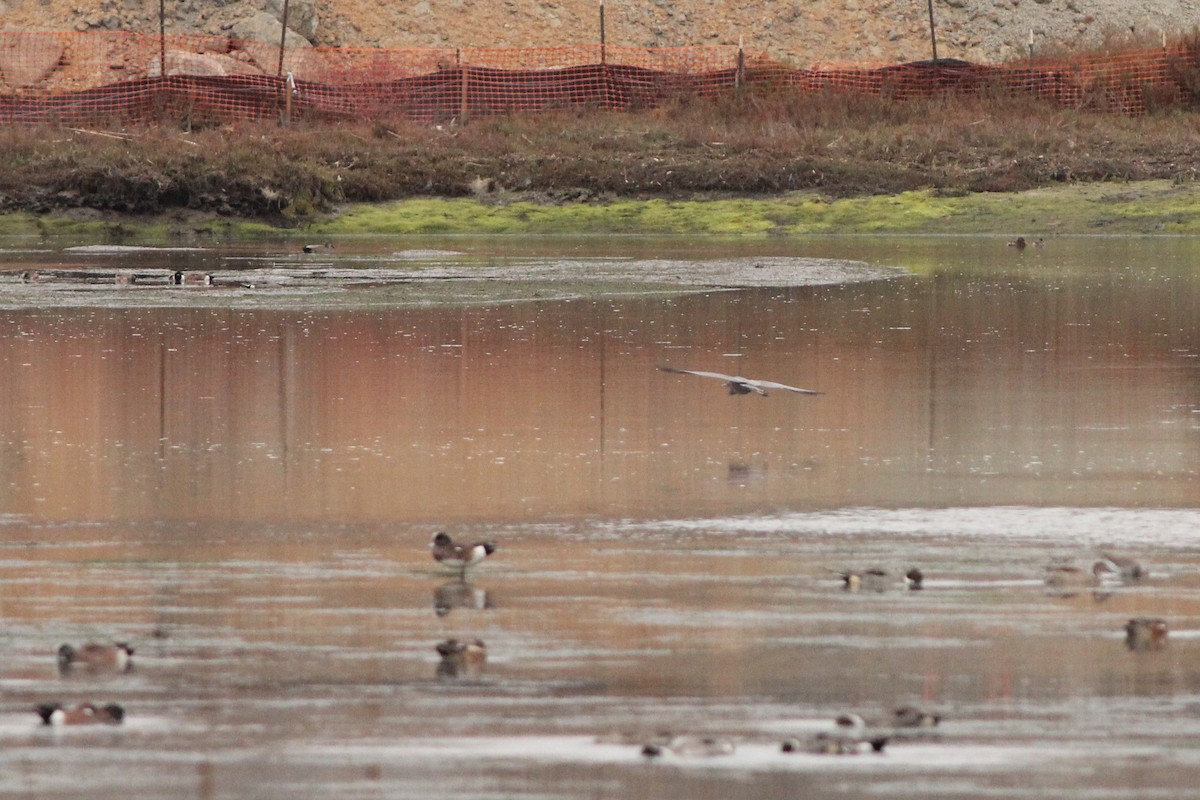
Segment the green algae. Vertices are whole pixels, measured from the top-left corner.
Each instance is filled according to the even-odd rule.
[[[779,201],[758,199],[675,201],[657,199],[554,205],[524,201],[509,203],[485,203],[472,199],[423,199],[351,207],[334,219],[311,226],[310,231],[331,235],[372,234],[500,233],[509,234],[603,233],[626,234],[685,234],[690,233],[735,234],[766,233],[778,227],[770,215]]]
[[[671,201],[656,199],[553,205],[528,202],[484,203],[473,199],[413,200],[349,208],[340,216],[312,225],[312,232],[330,235],[363,234],[501,233],[508,234],[593,234],[598,233],[760,235],[868,234],[1087,234],[1200,233],[1200,186],[1192,182],[1151,181],[1136,183],[1063,184],[1019,193],[980,193],[952,197],[928,191],[836,200],[810,194],[790,194],[767,198]]]
[[[1059,184],[1019,193],[980,193],[949,196],[928,190],[893,195],[835,199],[800,192],[748,199],[619,200],[561,204],[541,203],[525,199],[426,198],[351,206],[303,228],[303,236],[459,234],[636,234],[788,236],[840,234],[1020,234],[1025,236],[1098,233],[1131,235],[1200,233],[1200,183],[1163,181]],[[154,218],[87,217],[17,213],[0,216],[0,237],[62,237],[135,243],[192,237],[200,230],[232,239],[287,235],[296,229],[275,227],[261,221],[216,217],[178,221],[165,215]]]

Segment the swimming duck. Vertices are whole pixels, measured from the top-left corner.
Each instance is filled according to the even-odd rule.
[[[669,750],[676,755],[686,757],[707,757],[731,755],[736,751],[735,743],[729,737],[699,736],[677,736],[664,745],[657,742],[649,742],[642,747],[642,755],[651,758],[663,755],[665,750]]]
[[[1168,634],[1168,624],[1163,618],[1137,617],[1129,620],[1125,625],[1126,639],[1126,646],[1132,651],[1141,651],[1158,650],[1166,647]]]
[[[921,570],[915,567],[908,570],[904,576],[905,585],[909,590],[918,591],[924,588],[923,584],[924,576]]]
[[[893,584],[893,579],[885,570],[878,568],[873,568],[863,571],[839,571],[835,572],[843,582],[843,590],[849,592],[858,592],[863,591],[882,592],[888,589]]]
[[[486,645],[482,640],[476,639],[470,642],[461,641],[451,638],[440,643],[435,647],[441,658],[437,670],[437,676],[446,678],[477,677],[481,674],[486,660]]]
[[[683,374],[716,379],[725,382],[730,395],[742,395],[756,393],[761,396],[768,396],[768,390],[780,390],[809,395],[816,395],[821,393],[813,390],[800,388],[771,381],[752,379],[712,372],[687,370],[666,366],[659,366],[660,371],[676,374]]]
[[[1135,581],[1149,577],[1149,571],[1139,562],[1134,558],[1105,551],[1102,555],[1111,570],[1116,572],[1122,580]]]
[[[790,738],[783,741],[781,751],[787,753],[803,752],[820,755],[852,755],[868,752],[882,752],[890,738],[886,736],[875,736],[867,738],[842,732],[826,732],[822,731],[805,740]]]
[[[462,545],[454,543],[450,536],[444,532],[437,532],[430,545],[433,558],[438,562],[447,566],[460,569],[460,577],[465,578],[467,568],[482,561],[496,551],[496,545],[492,542],[480,542],[469,545]]]
[[[1051,566],[1046,568],[1045,582],[1046,586],[1057,589],[1084,588],[1097,586],[1107,577],[1116,574],[1116,570],[1103,561],[1096,561],[1090,571],[1074,566]]]
[[[105,671],[126,672],[132,669],[132,657],[135,649],[126,643],[103,644],[90,642],[76,648],[69,644],[62,644],[57,652],[57,661],[60,672],[65,674],[76,668],[83,668],[95,671]]]
[[[891,721],[893,726],[908,728],[928,728],[935,727],[941,722],[941,716],[923,710],[913,706],[900,706],[892,710]]]
[[[305,244],[302,249],[304,253],[309,254],[334,250],[334,245],[330,240],[319,244]]]
[[[184,271],[180,270],[173,273],[171,277],[171,284],[178,286],[211,286],[213,283],[213,277],[210,273],[195,271]]]
[[[89,703],[83,703],[70,708],[65,708],[60,704],[42,704],[35,707],[44,725],[65,726],[104,724],[117,725],[122,723],[125,713],[122,706],[115,704],[99,706]]]

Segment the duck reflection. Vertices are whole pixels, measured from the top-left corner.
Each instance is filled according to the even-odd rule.
[[[457,608],[476,610],[485,610],[492,607],[491,599],[488,591],[464,580],[459,580],[447,583],[435,588],[433,594],[433,604],[435,612],[439,617],[446,616],[453,610]]]
[[[1168,629],[1168,623],[1162,618],[1138,617],[1129,620],[1125,625],[1126,645],[1130,651],[1151,651],[1163,649],[1167,645]]]
[[[109,644],[89,642],[77,648],[69,644],[62,644],[57,652],[57,665],[61,675],[67,676],[78,671],[85,671],[89,673],[127,673],[133,671],[133,660],[134,648],[125,642]]]
[[[754,465],[740,461],[732,461],[727,464],[727,481],[732,484],[744,487],[763,484],[766,480],[767,465]]]
[[[451,638],[440,643],[435,647],[441,658],[436,671],[437,676],[444,679],[477,678],[481,676],[486,658],[486,645],[480,638],[467,642]]]
[[[679,736],[670,739],[667,743],[658,738],[645,744],[640,753],[647,758],[655,758],[661,756],[667,751],[683,757],[707,757],[733,755],[736,750],[736,746],[732,738],[720,736]]]

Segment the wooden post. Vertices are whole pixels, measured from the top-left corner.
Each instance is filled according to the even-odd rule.
[[[606,64],[606,40],[605,17],[605,5],[604,0],[599,0],[599,21],[600,43],[600,64]]]
[[[284,0],[282,18],[282,27],[277,72],[277,76],[282,77],[284,61],[288,20],[289,14],[289,0]]]
[[[277,69],[277,77],[283,77],[283,71],[289,9],[289,0],[284,0],[282,19],[282,26]],[[291,100],[289,84],[291,77],[289,73],[289,80],[283,81],[281,85],[284,96],[283,109],[280,121],[282,127],[288,127],[290,123],[290,114]]]
[[[934,11],[933,0],[928,0],[928,9],[932,48],[932,56],[935,66],[938,60]]]
[[[456,48],[456,60],[458,64],[460,72],[460,110],[459,114],[460,124],[465,124],[467,120],[468,110],[468,93],[469,89],[468,72],[468,67],[462,62],[460,49]]]
[[[739,35],[739,42],[738,46],[735,79],[735,88],[739,88],[744,84],[745,68],[743,42],[743,36]]]
[[[160,0],[160,15],[160,77],[166,78],[167,73],[167,67],[165,59],[165,0]]]
[[[293,74],[287,71],[284,89],[285,93],[285,100],[283,122],[284,127],[289,126],[292,114],[292,108],[293,96],[296,90],[296,86]]]

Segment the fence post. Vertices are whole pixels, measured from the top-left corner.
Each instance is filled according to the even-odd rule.
[[[600,64],[606,64],[606,40],[605,17],[605,4],[604,0],[599,0],[599,22],[600,44]]]
[[[743,86],[745,77],[745,64],[744,59],[743,36],[739,34],[739,42],[738,46],[735,79],[735,89]]]
[[[282,15],[282,29],[279,50],[279,57],[277,71],[277,76],[282,78],[286,42],[287,28],[289,12],[289,0],[284,0]]]
[[[932,56],[935,67],[938,61],[936,37],[933,0],[928,0],[928,9],[932,49]]]
[[[1034,57],[1034,48],[1035,46],[1034,31],[1031,27],[1028,42],[1029,58],[1032,63]]]
[[[285,95],[285,100],[283,122],[283,127],[288,127],[291,121],[293,97],[296,92],[296,86],[293,74],[287,71],[284,87]]]
[[[289,0],[284,0],[282,16],[282,28],[277,69],[277,77],[283,77],[283,71],[289,10]],[[282,127],[290,126],[291,96],[287,81],[281,81],[281,88],[285,95],[280,123]]]
[[[167,67],[165,57],[165,0],[160,0],[159,4],[160,40],[160,77],[166,78],[167,72]]]
[[[469,86],[467,65],[462,62],[460,48],[456,48],[456,60],[458,64],[460,72],[460,91],[459,114],[460,124],[465,124],[467,120],[468,108],[468,94]]]

